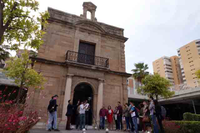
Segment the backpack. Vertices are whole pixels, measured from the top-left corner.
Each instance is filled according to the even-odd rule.
[[[161,114],[164,118],[165,117],[167,112],[165,108],[162,106],[161,107]]]
[[[139,117],[139,113],[138,115],[139,109],[135,107],[136,118],[137,117]]]

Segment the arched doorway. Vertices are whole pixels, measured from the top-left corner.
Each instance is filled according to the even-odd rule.
[[[86,121],[86,125],[92,125],[92,120],[93,116],[92,118],[93,114],[92,116],[93,108],[93,90],[90,84],[86,83],[81,83],[77,85],[74,90],[73,103],[73,105],[77,105],[77,102],[80,100],[82,102],[86,100],[88,100],[88,102],[90,106],[90,108],[88,112],[88,116]],[[74,114],[72,120],[72,124],[75,124],[76,117],[77,117],[76,113],[76,109],[73,114]]]

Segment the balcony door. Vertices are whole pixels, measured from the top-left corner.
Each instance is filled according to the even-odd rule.
[[[95,45],[83,42],[80,42],[79,47],[78,62],[88,64],[94,65],[95,55]]]

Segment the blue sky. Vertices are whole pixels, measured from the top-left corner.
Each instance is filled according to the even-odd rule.
[[[186,44],[192,41],[200,38],[200,0],[89,0],[97,6],[96,17],[99,22],[102,22],[119,27],[124,28],[125,36],[130,39],[125,43],[126,63],[126,71],[131,73],[131,71],[134,67],[134,63],[143,62],[149,65],[149,72],[153,72],[152,63],[155,60],[163,56],[170,56],[177,55],[177,49]],[[51,7],[66,12],[73,14],[78,15],[82,14],[82,6],[83,0],[39,0],[40,4],[40,10],[43,11],[47,10],[47,7]]]

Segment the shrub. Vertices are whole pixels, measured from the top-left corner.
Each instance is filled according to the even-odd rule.
[[[1,101],[0,102],[0,133],[27,133],[41,118],[40,116],[45,114],[46,113],[42,112],[39,110],[36,111],[31,105],[27,103],[22,104],[18,104],[17,105],[16,100],[10,100],[9,97],[2,95],[4,92],[0,91],[0,99],[4,99]],[[26,102],[34,93],[32,92],[28,94],[27,95]],[[41,99],[45,98],[41,91],[40,96],[42,97]],[[12,95],[14,93],[12,93],[8,95]]]
[[[167,120],[163,121],[163,125],[165,132],[166,133],[181,133],[180,128],[180,126],[173,121],[165,121]]]
[[[23,133],[27,132],[31,128],[40,120],[40,116],[39,118],[38,115],[37,111],[26,110],[26,105],[22,105],[12,104],[9,102],[7,102],[0,105],[0,132],[3,133]]]
[[[187,112],[183,114],[183,120],[188,121],[200,121],[200,114],[195,114]]]
[[[180,126],[180,129],[181,133],[199,133],[200,131],[200,121],[175,121],[176,124]]]

